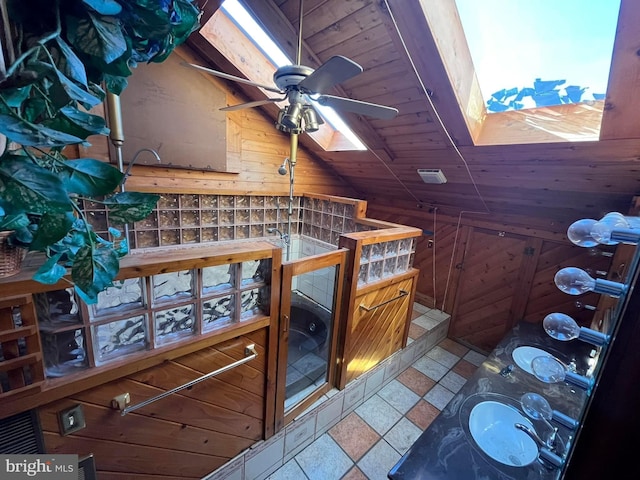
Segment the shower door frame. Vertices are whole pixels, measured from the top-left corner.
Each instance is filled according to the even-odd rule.
[[[349,249],[341,248],[337,250],[290,261],[282,262],[280,313],[278,325],[278,359],[276,389],[275,424],[275,433],[284,427],[325,393],[335,386],[337,374],[339,327],[340,314],[343,303],[342,299],[347,256]],[[293,277],[332,266],[337,267],[333,301],[329,352],[327,363],[327,378],[325,383],[317,388],[304,399],[285,412],[286,379],[292,288]]]

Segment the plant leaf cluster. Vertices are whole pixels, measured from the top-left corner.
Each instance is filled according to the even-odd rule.
[[[149,215],[159,199],[159,195],[123,191],[124,175],[114,166],[92,158],[69,159],[65,154],[69,145],[88,144],[87,139],[93,135],[109,135],[104,117],[91,113],[91,109],[103,102],[107,90],[119,95],[127,86],[127,80],[139,62],[161,62],[198,27],[199,11],[192,0],[7,0],[6,5],[13,41],[7,50],[9,62],[5,72],[0,72],[0,133],[8,139],[0,157],[0,230],[12,230],[11,243],[45,253],[45,261],[33,277],[36,281],[52,284],[58,282],[71,267],[71,278],[79,295],[89,303],[95,302],[99,292],[111,285],[119,270],[119,258],[128,252],[127,240],[115,226],[138,221]],[[91,202],[104,205],[111,225],[107,239],[97,235],[82,206]]]

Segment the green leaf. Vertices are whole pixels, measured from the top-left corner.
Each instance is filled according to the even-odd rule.
[[[108,135],[109,131],[106,127],[106,123],[103,117],[85,112],[72,107],[66,107],[61,110],[62,114],[74,123],[92,134]]]
[[[128,85],[128,81],[125,77],[112,75],[108,74],[105,74],[104,79],[107,89],[111,92],[117,95],[120,95]]]
[[[120,23],[118,19],[114,17],[98,17],[90,13],[87,17],[82,19],[70,19],[67,26],[69,30],[68,35],[70,41],[77,49],[87,54],[101,59],[108,64],[120,57],[127,51],[127,43],[122,32]]]
[[[62,255],[63,254],[57,254],[48,259],[33,275],[33,279],[44,284],[56,284],[66,273],[66,269],[58,263]]]
[[[104,200],[104,203],[107,205],[110,222],[114,224],[122,224],[135,222],[144,219],[152,212],[160,197],[159,195],[136,192],[120,192]]]
[[[30,224],[30,220],[25,213],[20,213],[18,214],[8,215],[0,217],[0,231],[5,231],[14,230],[18,229],[23,228]]]
[[[56,94],[60,96],[60,89],[62,89],[68,98],[68,99],[77,101],[90,106],[93,107],[101,103],[101,100],[80,87],[62,73],[59,69],[55,70],[58,81],[52,86],[52,90],[56,90]],[[60,109],[70,102],[66,101],[57,105]]]
[[[41,115],[45,112],[46,106],[46,102],[44,98],[38,97],[34,97],[27,99],[23,106],[23,112],[25,119],[29,122],[35,122],[38,118]]]
[[[5,155],[0,158],[0,197],[3,201],[4,208],[13,213],[25,212],[30,213],[64,212],[72,211],[72,204],[62,183],[57,175],[33,163],[27,158],[14,155]]]
[[[122,10],[122,6],[113,0],[83,0],[83,2],[98,13],[102,15],[118,15]]]
[[[83,139],[47,127],[42,125],[34,124],[28,122],[10,115],[0,114],[0,132],[6,136],[11,140],[24,146],[39,146],[46,147],[65,146],[71,144],[83,143]]]
[[[44,214],[41,218],[37,230],[29,247],[33,251],[43,251],[51,245],[63,239],[71,229],[75,220],[74,214],[67,212],[65,213],[56,213]]]
[[[68,191],[86,196],[100,196],[112,193],[121,183],[123,175],[117,168],[107,163],[95,159],[85,158],[87,159],[70,160],[65,163],[64,170],[59,173]]]
[[[19,108],[22,104],[28,97],[30,93],[31,89],[31,85],[22,87],[7,89],[2,91],[2,97],[8,106],[15,108]]]
[[[56,37],[56,41],[64,57],[63,67],[64,73],[72,79],[86,87],[87,87],[87,77],[84,65],[75,53],[70,47],[60,36]]]
[[[111,248],[93,248],[88,244],[77,252],[72,269],[72,279],[75,284],[79,288],[91,299],[96,298],[98,294],[106,288],[112,285],[114,279],[119,271],[119,261],[115,251]]]

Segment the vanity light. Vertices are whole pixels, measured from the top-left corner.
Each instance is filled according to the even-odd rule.
[[[592,247],[598,244],[609,245],[615,245],[619,243],[636,244],[640,242],[640,217],[625,216],[617,212],[609,212],[599,220],[589,219],[585,219],[579,220],[570,225],[567,231],[567,235],[570,241],[576,245],[584,247]]]
[[[589,377],[582,376],[568,370],[565,365],[555,358],[547,355],[543,355],[533,359],[531,363],[531,367],[536,378],[541,381],[547,383],[557,383],[565,381],[588,392],[590,391],[594,384],[594,379]]]
[[[546,333],[551,337],[557,340],[566,341],[578,339],[596,346],[602,346],[608,343],[610,336],[598,331],[584,327],[580,327],[573,318],[562,313],[551,313],[544,318],[543,323],[543,327]]]
[[[626,290],[627,286],[621,283],[611,281],[603,279],[594,279],[583,270],[575,267],[567,267],[558,271],[554,278],[554,282],[559,289],[565,293],[572,295],[579,295],[591,291],[596,293],[605,294],[614,297],[620,297]]]

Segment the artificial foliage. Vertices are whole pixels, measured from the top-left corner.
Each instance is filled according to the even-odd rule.
[[[12,230],[9,242],[44,254],[42,264],[33,277],[37,281],[49,284],[57,283],[70,269],[71,279],[79,295],[87,302],[94,303],[99,292],[112,285],[119,269],[119,259],[128,252],[127,240],[116,227],[141,220],[150,214],[159,199],[158,195],[123,190],[124,174],[113,165],[91,158],[67,159],[68,146],[82,144],[92,135],[108,135],[105,119],[90,110],[104,101],[106,89],[118,95],[126,88],[128,78],[140,62],[161,62],[198,27],[199,10],[192,0],[7,0],[5,6],[12,43],[3,47],[6,69],[0,71],[0,133],[8,139],[0,158],[0,230]],[[84,201],[105,205],[111,225],[107,238],[97,234],[83,211]]]

